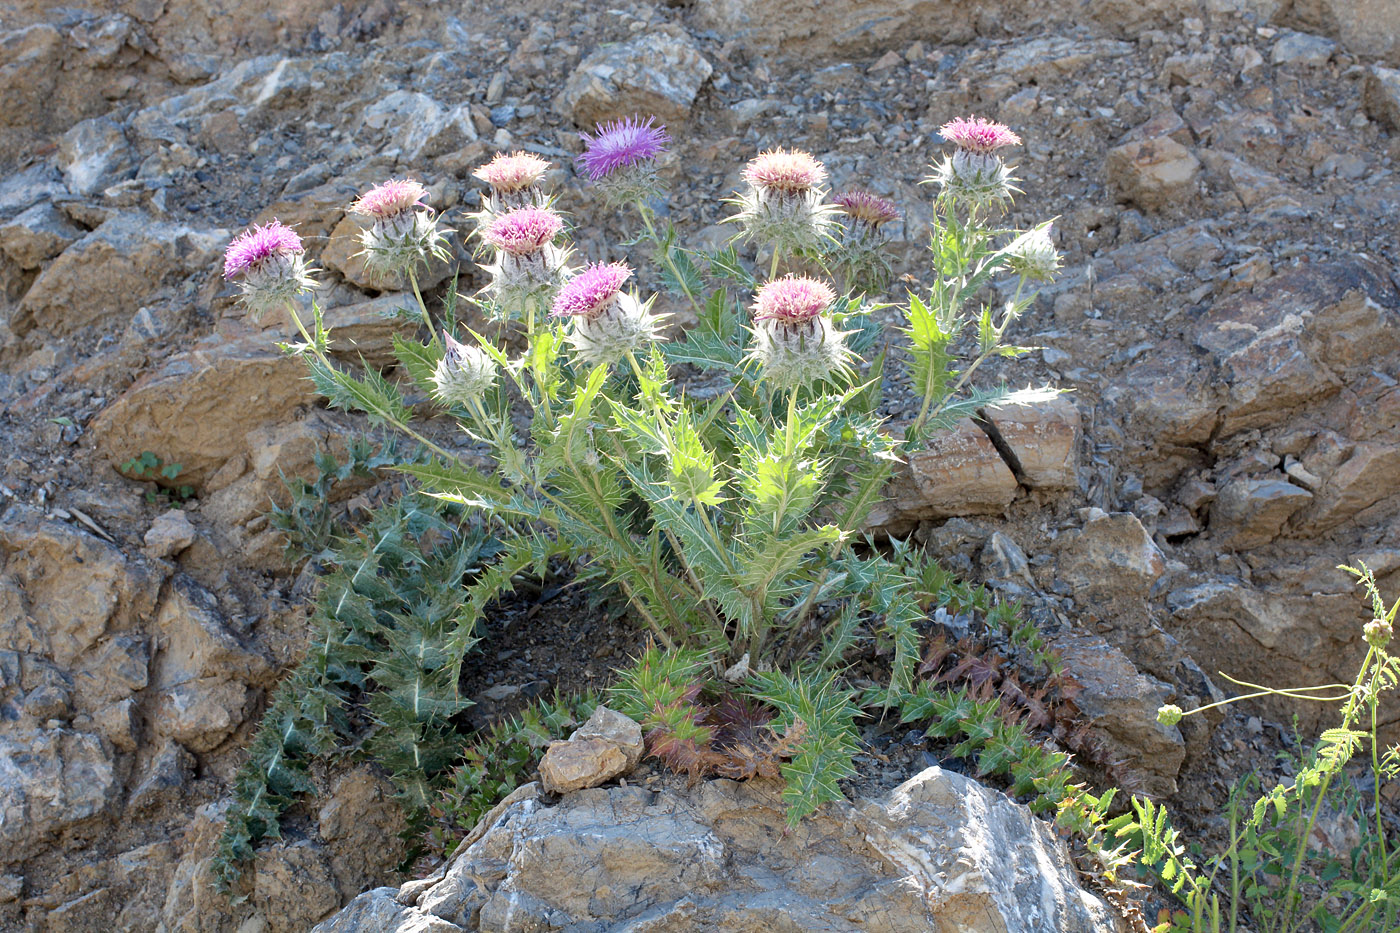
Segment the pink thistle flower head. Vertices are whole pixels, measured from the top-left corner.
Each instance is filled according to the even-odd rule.
[[[520,151],[511,154],[499,153],[489,162],[473,171],[474,177],[488,184],[494,191],[504,194],[515,193],[535,186],[550,167],[550,163],[539,156]]]
[[[943,125],[938,132],[945,139],[954,143],[961,149],[977,153],[990,153],[1002,147],[1021,144],[1021,138],[1004,125],[974,116],[968,119],[958,118]]]
[[[596,126],[595,135],[579,134],[586,148],[576,159],[579,168],[593,181],[598,181],[614,173],[652,160],[666,151],[666,144],[672,140],[663,126],[655,125],[654,117],[647,117],[644,122],[638,115],[627,118],[601,123]]]
[[[301,239],[291,228],[274,220],[265,226],[255,226],[236,236],[226,249],[224,271],[224,278],[231,279],[264,263],[270,259],[300,254],[304,251]]]
[[[797,324],[811,320],[829,308],[835,299],[834,291],[825,283],[814,278],[790,275],[767,283],[758,290],[753,304],[754,320],[773,320],[786,324]]]
[[[623,262],[593,264],[584,269],[561,288],[554,301],[551,311],[552,317],[577,317],[590,318],[601,314],[614,300],[627,280],[632,276],[632,270]]]
[[[376,220],[386,220],[394,218],[416,207],[427,206],[423,199],[427,197],[427,190],[421,183],[410,179],[397,180],[391,179],[371,189],[349,206],[350,212],[372,217]]]
[[[814,188],[827,177],[826,169],[821,163],[808,153],[798,150],[789,151],[779,148],[761,153],[747,164],[742,174],[744,180],[756,189],[771,190],[790,195],[804,193]]]
[[[545,208],[529,206],[515,209],[499,215],[490,223],[484,234],[486,241],[497,248],[516,255],[527,255],[535,253],[554,240],[564,226],[563,221],[555,211]]]
[[[872,228],[877,228],[883,224],[897,220],[899,216],[898,208],[892,201],[861,190],[851,190],[839,194],[833,199],[833,203],[854,220],[866,224]]]

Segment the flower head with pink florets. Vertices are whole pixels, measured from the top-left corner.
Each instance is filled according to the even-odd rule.
[[[419,182],[409,179],[391,179],[373,188],[353,202],[348,208],[350,212],[369,217],[377,221],[391,220],[405,213],[421,207],[426,208],[427,189]]]
[[[366,271],[376,278],[387,280],[399,276],[411,277],[415,267],[428,265],[432,260],[447,261],[448,255],[444,234],[449,231],[439,228],[437,219],[426,203],[427,189],[419,182],[409,179],[392,179],[374,187],[349,205],[349,212],[371,219],[371,224],[361,232],[360,238]]]
[[[619,173],[653,161],[666,151],[671,138],[662,125],[656,125],[654,117],[649,116],[644,120],[635,115],[629,118],[604,122],[597,125],[593,135],[579,134],[585,149],[575,160],[579,168],[591,181],[597,182]]]
[[[554,243],[564,228],[563,219],[550,208],[531,205],[495,214],[480,231],[483,241],[495,250],[495,260],[483,267],[492,277],[485,290],[494,298],[496,317],[532,320],[534,312],[562,282],[567,273],[569,250]]]
[[[485,230],[484,239],[495,248],[519,255],[525,255],[537,252],[553,241],[564,228],[563,221],[557,213],[547,208],[524,207],[499,214]]]
[[[899,219],[899,210],[892,201],[866,191],[852,189],[833,197],[833,203],[844,216],[838,240],[839,248],[833,251],[831,262],[852,290],[877,291],[885,286],[892,276],[892,270],[884,249],[885,235],[880,228]]]
[[[957,118],[943,125],[939,130],[939,134],[962,149],[978,153],[991,153],[1003,147],[1022,144],[1020,137],[1004,125],[975,116],[969,119]]]
[[[265,225],[252,227],[231,240],[225,254],[224,277],[231,281],[237,279],[244,301],[255,320],[271,308],[289,304],[298,295],[316,287],[316,283],[310,276],[304,260],[304,247],[298,234],[284,223],[274,220]]]
[[[490,213],[531,205],[544,207],[548,201],[540,185],[551,163],[537,155],[521,151],[510,153],[500,153],[474,171],[474,177],[486,183],[491,189],[490,202],[487,206]]]
[[[623,291],[623,286],[632,277],[632,269],[623,263],[597,263],[582,270],[561,288],[553,303],[551,316],[570,320],[569,341],[581,361],[588,365],[615,363],[657,339],[665,317],[651,313],[653,298],[643,302],[632,292]]]
[[[740,209],[725,221],[739,223],[741,231],[738,237],[770,245],[777,251],[793,254],[813,253],[830,239],[835,207],[824,202],[825,192],[820,186],[827,176],[826,168],[808,152],[778,148],[762,152],[748,163],[741,174],[749,188],[729,201]]]
[[[633,117],[598,124],[593,135],[581,134],[585,149],[576,159],[578,170],[601,188],[609,205],[635,204],[642,208],[650,201],[660,196],[663,190],[656,173],[656,158],[667,151],[666,146],[671,140],[664,127],[656,124],[653,117]]]
[[[756,294],[752,307],[753,325],[750,329],[755,339],[747,358],[760,365],[763,376],[780,388],[793,388],[824,380],[848,370],[852,356],[845,344],[846,333],[838,330],[830,311],[835,299],[832,288],[821,280],[790,275],[764,284]]]
[[[764,284],[756,294],[753,306],[753,317],[754,321],[773,320],[785,325],[793,325],[807,322],[828,310],[836,298],[833,291],[825,282],[808,277],[789,276]]]
[[[1014,186],[1015,178],[998,153],[999,149],[1020,144],[1021,138],[1004,125],[975,117],[954,119],[940,127],[940,135],[957,147],[952,155],[933,166],[934,174],[924,181],[939,184],[945,197],[964,202],[972,209],[1003,208],[1019,190]]]

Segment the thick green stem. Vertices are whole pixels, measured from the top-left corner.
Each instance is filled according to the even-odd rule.
[[[638,208],[647,230],[649,238],[661,254],[662,259],[681,289],[693,309],[698,310],[700,306],[698,300],[690,288],[688,282],[680,273],[672,254],[672,247],[668,244],[663,244],[654,227],[651,208],[643,203],[639,203]]]
[[[407,274],[424,323],[428,330],[430,343],[439,345],[440,339],[421,293],[414,268],[410,267]]]

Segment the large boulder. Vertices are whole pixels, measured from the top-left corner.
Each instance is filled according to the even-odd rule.
[[[92,329],[123,324],[164,285],[171,285],[189,275],[214,275],[228,237],[223,229],[198,229],[129,212],[115,216],[66,249],[43,270],[23,298],[9,326],[20,336],[37,327],[59,337],[82,336],[85,341],[93,341]]]
[[[773,930],[885,931],[892,933],[952,929],[990,933],[1009,930],[1112,931],[1112,911],[1079,886],[1063,845],[1029,810],[961,775],[934,767],[916,775],[878,801],[835,805],[787,830],[777,782],[709,781],[689,791],[628,786],[580,791],[547,808],[528,793],[490,817],[437,875],[395,891],[385,888],[368,892],[316,928],[316,933],[443,933],[561,929],[590,933],[622,929],[742,931]]]
[[[300,360],[286,356],[260,335],[252,335],[232,344],[219,337],[209,338],[188,351],[169,358],[159,369],[142,377],[95,418],[91,427],[101,450],[115,466],[150,449],[168,463],[182,466],[179,482],[198,486],[226,461],[248,449],[246,435],[262,426],[291,421],[297,408],[310,405],[315,398]]]

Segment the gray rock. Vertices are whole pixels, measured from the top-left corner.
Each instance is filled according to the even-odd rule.
[[[1131,786],[1123,789],[1163,799],[1177,792],[1176,779],[1186,753],[1184,739],[1176,726],[1164,726],[1156,720],[1157,710],[1171,699],[1174,692],[1164,683],[1141,673],[1124,654],[1097,636],[1067,632],[1053,639],[1050,646],[1059,652],[1069,674],[1082,689],[1072,701],[1103,743],[1114,763],[1121,762],[1122,771],[1114,777]]]
[[[56,256],[83,235],[83,231],[75,225],[51,203],[44,202],[31,207],[0,227],[0,249],[23,268],[31,269]]]
[[[401,149],[401,158],[408,161],[432,158],[458,149],[479,138],[471,117],[469,104],[446,107],[426,94],[417,91],[399,90],[391,93],[364,110],[365,125],[390,132],[391,144]]]
[[[132,176],[135,172],[136,162],[129,142],[121,126],[109,117],[97,117],[79,123],[60,138],[57,162],[67,186],[73,193],[86,196],[95,194],[116,183]]]
[[[26,857],[30,847],[73,824],[100,814],[112,803],[120,788],[111,755],[98,737],[63,729],[46,729],[0,735],[0,861],[11,865]]]
[[[461,933],[463,928],[440,918],[400,904],[396,899],[397,888],[381,887],[361,894],[336,915],[315,928],[318,933],[426,933]]]
[[[407,885],[397,898],[384,889],[366,892],[314,933],[382,933],[567,929],[587,933],[624,929],[741,931],[778,929],[912,933],[932,929],[1113,931],[1112,911],[1078,886],[1065,850],[1047,825],[1022,807],[960,775],[931,767],[877,801],[833,806],[786,830],[778,784],[708,781],[689,791],[630,787],[585,790],[546,808],[533,799],[518,800],[492,819],[476,841],[460,849],[435,882]]]
[[[1289,518],[1313,499],[1312,493],[1285,480],[1264,478],[1238,477],[1221,486],[1210,512],[1210,526],[1213,537],[1217,538],[1221,547],[1243,550],[1261,546],[1271,541],[1278,535]]]
[[[1284,65],[1318,67],[1326,64],[1337,50],[1337,43],[1324,37],[1302,32],[1288,32],[1277,39],[1270,54],[1271,63],[1277,66]]]
[[[1009,46],[997,59],[996,68],[998,72],[1008,74],[1021,85],[1034,84],[1042,86],[1071,76],[1087,66],[1106,58],[1119,58],[1131,53],[1134,47],[1129,43],[1110,40],[1080,40],[1062,36],[1048,36],[1019,41]]]
[[[589,54],[569,77],[559,97],[557,108],[577,125],[589,129],[600,121],[634,115],[653,115],[662,123],[676,128],[685,123],[701,87],[714,70],[684,31],[649,31],[627,42],[605,45]]]
[[[616,746],[625,755],[629,769],[639,762],[644,751],[644,744],[641,727],[638,723],[623,714],[599,705],[584,724],[572,733],[569,740],[600,740]]]

